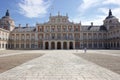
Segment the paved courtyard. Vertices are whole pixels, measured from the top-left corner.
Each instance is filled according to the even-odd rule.
[[[0,74],[0,80],[120,80],[120,73],[110,69],[103,65],[99,65],[101,64],[105,64],[110,65],[110,63],[112,58],[114,63],[114,64],[118,64],[120,59],[120,55],[119,50],[114,50],[116,51],[110,50],[112,51],[100,50],[88,50],[87,53],[85,53],[81,50],[46,50],[48,51],[42,50],[35,50],[31,51],[27,50],[28,51],[17,51],[13,53],[12,52],[8,54],[7,51],[5,52],[3,51],[4,54],[3,55],[1,51],[0,54],[1,52],[0,58],[8,56],[11,56],[15,55],[29,53],[27,54],[34,53],[44,53],[43,56],[38,57],[27,62],[23,64],[11,69]],[[116,67],[119,71],[120,70],[119,65]],[[103,59],[105,60],[100,61],[96,60],[99,59]],[[115,58],[115,56],[117,58],[117,62]],[[110,62],[108,63],[107,63],[107,61]],[[5,54],[6,52],[7,54]],[[105,57],[103,57],[104,55]],[[105,59],[106,57],[107,59]],[[1,63],[0,65],[2,65]],[[93,59],[94,58],[96,59]]]

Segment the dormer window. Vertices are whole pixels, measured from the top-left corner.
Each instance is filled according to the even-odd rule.
[[[112,23],[112,20],[110,20],[109,23]]]

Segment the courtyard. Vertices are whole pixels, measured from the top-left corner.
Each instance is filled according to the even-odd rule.
[[[120,50],[87,50],[87,52],[85,54],[83,50],[1,50],[0,53],[0,80],[120,80]]]

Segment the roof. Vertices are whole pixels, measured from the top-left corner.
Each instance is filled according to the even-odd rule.
[[[37,29],[34,27],[14,27],[16,28],[12,31],[15,32],[33,32]]]
[[[116,18],[116,17],[112,15],[112,12],[110,8],[107,18],[106,16],[106,19],[115,18]]]
[[[101,26],[82,26],[82,31],[99,31],[100,27]]]
[[[81,31],[107,31],[106,27],[104,25],[98,26],[90,26],[92,25],[88,26],[89,25],[85,26],[86,25],[82,26],[81,27]]]
[[[101,26],[100,27],[100,31],[107,31],[107,28],[103,25]]]

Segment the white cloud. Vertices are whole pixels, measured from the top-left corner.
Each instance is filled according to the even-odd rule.
[[[108,14],[108,8],[101,7],[103,8],[98,8],[98,11],[106,15]]]
[[[81,19],[82,24],[87,24],[88,25],[92,22],[94,22],[94,24],[102,25],[104,19],[107,17],[109,8],[112,8],[113,15],[117,17],[118,18],[120,18],[119,11],[120,13],[120,1],[119,3],[120,0],[82,0],[82,4],[81,2],[80,5],[79,4],[77,11],[78,9],[78,13],[77,17],[72,18],[72,20],[76,22],[80,22]],[[87,15],[91,16],[93,17],[88,17]],[[87,12],[90,10],[92,12]],[[95,14],[90,14],[93,12]]]
[[[77,17],[70,19],[73,20],[75,22],[79,23],[80,21],[82,25],[90,25],[92,21],[94,24],[95,25],[102,25],[103,24],[103,20],[104,20],[106,16],[102,16],[98,15],[99,16],[96,16],[92,18],[88,19],[87,17],[87,19],[84,17]]]
[[[113,11],[113,15],[117,17],[118,18],[120,18],[120,12],[119,14],[120,10],[120,6],[119,8],[116,8],[111,11]]]
[[[50,5],[50,1],[46,1],[46,2],[43,0],[23,0],[19,3],[18,4],[20,9],[19,12],[25,16],[29,18],[43,17],[47,12],[47,8],[48,9]]]
[[[86,22],[87,21],[83,21],[83,25],[84,24],[90,25],[90,24],[92,21],[94,25],[102,25],[103,23],[104,18],[105,20],[105,16],[96,16],[96,18],[91,19],[93,20],[89,20]]]
[[[81,12],[83,12],[92,7],[94,7],[98,5],[101,0],[83,0],[82,4],[78,7],[78,10]]]
[[[107,0],[103,1],[103,4],[115,4],[120,6],[120,0]]]

